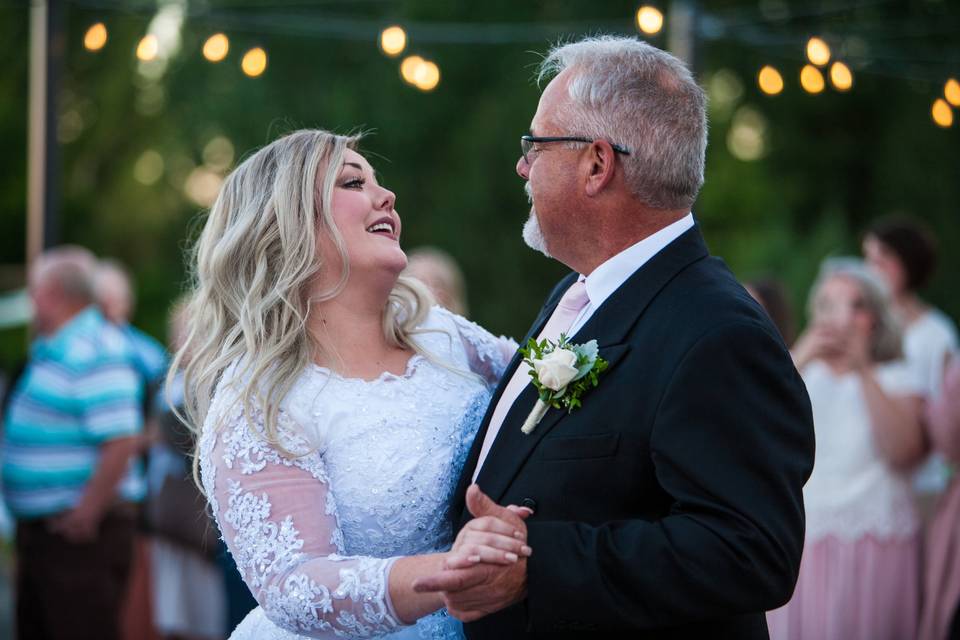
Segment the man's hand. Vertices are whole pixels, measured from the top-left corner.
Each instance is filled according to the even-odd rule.
[[[523,521],[533,513],[531,509],[512,505],[501,507],[488,498],[475,484],[468,488],[466,497],[468,510],[476,517],[469,521],[460,531],[445,562],[445,569],[458,569],[467,568],[479,562],[495,564],[504,564],[516,562],[521,557],[529,557],[533,551],[526,543],[526,527]]]
[[[854,328],[847,337],[843,347],[843,354],[847,364],[850,369],[856,372],[860,372],[872,366],[871,342],[869,333],[858,328]]]
[[[455,546],[443,572],[415,580],[413,587],[416,592],[442,592],[445,605],[451,615],[465,622],[473,621],[520,601],[526,596],[526,555],[519,557],[517,561],[506,565],[498,565],[483,563],[470,565],[466,558],[458,559],[458,550]],[[483,493],[475,484],[467,490],[466,503],[469,511],[477,520],[492,528],[519,532],[525,541],[526,526],[523,520],[533,512],[527,509],[499,506]],[[469,553],[469,536],[458,536],[458,545]],[[499,525],[491,522],[490,517],[502,521]]]
[[[830,327],[819,324],[814,324],[797,339],[791,351],[797,369],[802,369],[813,360],[836,357],[842,353],[844,348],[843,341],[836,331]]]
[[[68,541],[75,544],[89,543],[96,539],[101,518],[101,514],[82,503],[76,507],[51,520],[49,527],[51,532],[60,534]]]
[[[130,458],[137,453],[140,440],[140,435],[131,435],[110,440],[100,444],[100,458],[93,475],[88,482],[78,503],[74,508],[53,519],[50,524],[50,530],[61,535],[72,543],[90,542],[96,537],[101,519],[108,510],[116,494],[116,488],[128,466]]]

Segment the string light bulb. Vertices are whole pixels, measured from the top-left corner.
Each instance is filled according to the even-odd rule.
[[[952,126],[954,118],[952,110],[949,104],[943,98],[937,98],[932,105],[931,113],[934,123],[938,126],[945,128]]]
[[[824,66],[829,62],[831,55],[831,51],[829,45],[822,39],[816,36],[809,39],[806,46],[806,52],[808,60],[813,64],[819,66]]]
[[[255,47],[247,51],[242,58],[241,65],[242,70],[248,77],[258,77],[263,73],[267,65],[267,55],[263,48],[259,47]]]
[[[783,77],[778,70],[772,66],[766,65],[758,72],[758,85],[762,92],[768,95],[777,95],[781,93],[784,87]]]
[[[960,107],[960,83],[955,78],[951,78],[946,81],[944,89],[944,95],[947,102],[956,107]]]
[[[848,91],[853,86],[853,74],[847,65],[840,61],[836,61],[831,65],[830,72],[830,80],[835,89],[842,92]]]
[[[637,10],[636,21],[639,29],[644,33],[648,35],[654,35],[660,32],[663,26],[664,18],[662,12],[654,7],[644,5]]]
[[[156,58],[159,52],[159,43],[156,35],[152,34],[146,34],[140,41],[137,46],[136,55],[139,60],[144,61],[150,61]]]
[[[438,65],[432,61],[423,59],[422,57],[415,55],[411,55],[403,60],[400,67],[401,75],[406,82],[425,92],[433,90],[439,84],[440,78],[440,71]]]
[[[211,62],[218,62],[223,60],[227,55],[229,51],[229,39],[224,33],[217,33],[210,36],[205,42],[203,46],[203,54],[206,59]]]
[[[825,81],[823,76],[819,69],[811,65],[805,65],[801,71],[800,78],[801,85],[806,92],[813,94],[817,94],[823,91],[825,87]]]
[[[421,57],[416,55],[412,55],[405,58],[402,62],[400,68],[402,78],[408,83],[415,85],[416,70],[426,61]]]
[[[440,78],[440,73],[439,68],[433,61],[425,60],[422,64],[417,67],[414,73],[414,84],[419,89],[426,92],[431,91],[438,85]]]
[[[108,33],[106,27],[101,21],[89,27],[84,36],[84,46],[87,50],[94,51],[98,51],[103,48],[107,41],[108,37]]]
[[[381,50],[388,56],[395,57],[399,55],[405,50],[407,43],[407,36],[405,30],[399,26],[395,25],[386,28],[381,32],[379,41]]]

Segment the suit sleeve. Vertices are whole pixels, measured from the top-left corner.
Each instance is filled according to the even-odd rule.
[[[814,449],[812,418],[807,392],[781,341],[759,324],[741,323],[714,328],[695,342],[676,366],[660,400],[650,441],[650,454],[658,483],[672,500],[668,515],[658,520],[623,520],[592,526],[575,522],[529,522],[529,542],[535,552],[528,562],[528,625],[535,631],[547,631],[572,624],[595,629],[648,629],[776,608],[790,598],[797,578],[804,536],[802,487],[812,469]]]

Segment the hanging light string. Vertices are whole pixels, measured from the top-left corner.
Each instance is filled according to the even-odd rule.
[[[765,94],[779,95],[788,81],[774,61],[791,66],[803,61],[798,83],[809,93],[821,93],[828,77],[835,91],[850,91],[858,74],[934,84],[938,90],[960,74],[960,46],[956,45],[957,19],[929,20],[923,24],[893,16],[864,14],[894,4],[891,0],[860,1],[826,7],[790,7],[786,4],[754,5],[698,14],[694,35],[702,41],[730,41],[760,52],[769,60],[758,69],[758,83]],[[523,23],[407,22],[387,26],[381,20],[330,15],[330,8],[379,4],[381,0],[281,0],[277,2],[222,3],[214,10],[187,6],[183,15],[194,25],[209,25],[223,40],[204,43],[203,54],[212,63],[226,58],[229,47],[226,32],[303,36],[333,40],[376,42],[386,57],[398,57],[411,46],[528,44],[570,39],[599,32],[660,37],[666,19],[660,9],[653,4],[639,6],[634,14],[621,20]],[[441,74],[436,63],[416,54],[405,57],[399,73],[407,83],[428,92],[436,87]],[[155,0],[67,0],[71,4],[93,11],[109,11],[127,15],[154,15],[157,11]],[[262,45],[245,51],[242,71],[253,78],[263,73],[267,65],[267,54]],[[88,29],[83,42],[88,50],[97,51],[106,45],[107,28],[99,21]],[[150,60],[156,46],[147,35],[136,51],[141,60]],[[934,114],[960,107],[938,93]],[[797,54],[800,46],[806,48],[806,60]],[[947,119],[934,117],[939,124]]]

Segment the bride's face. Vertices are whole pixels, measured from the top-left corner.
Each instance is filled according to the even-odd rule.
[[[343,239],[348,256],[351,272],[360,274],[378,271],[386,272],[395,276],[405,268],[407,263],[406,256],[400,247],[401,221],[395,209],[395,194],[379,185],[373,170],[369,164],[359,153],[349,149],[344,152],[343,160],[336,180],[331,203],[332,217]],[[322,248],[325,256],[336,255],[329,252],[333,246],[328,237],[320,241],[331,246]]]

